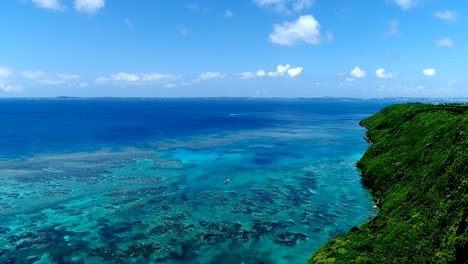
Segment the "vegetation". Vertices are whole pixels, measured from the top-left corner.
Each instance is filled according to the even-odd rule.
[[[400,104],[388,107],[360,123],[368,129],[367,136],[373,143],[358,164],[363,174],[363,184],[372,190],[380,209],[376,217],[364,224],[360,228],[354,227],[347,234],[335,238],[320,248],[310,259],[308,263],[468,263],[468,105],[454,105]]]

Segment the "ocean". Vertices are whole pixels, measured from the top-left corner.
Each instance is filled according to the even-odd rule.
[[[0,245],[0,263],[294,263],[306,263],[315,250],[332,238],[362,224],[376,214],[371,194],[363,186],[355,164],[362,156],[369,144],[363,139],[365,131],[357,122],[393,102],[381,100],[315,99],[76,99],[0,99]]]

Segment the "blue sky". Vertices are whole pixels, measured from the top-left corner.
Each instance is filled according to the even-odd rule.
[[[0,97],[99,96],[178,97],[231,96],[264,97],[315,97],[326,96],[349,97],[468,97],[467,51],[468,43],[467,24],[468,2],[457,0],[252,0],[196,0],[192,1],[120,0],[5,0],[0,2],[0,35]]]

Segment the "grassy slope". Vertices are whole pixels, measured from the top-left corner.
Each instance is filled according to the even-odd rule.
[[[387,107],[378,113],[362,121],[362,125],[368,128],[367,136],[374,142],[358,163],[363,173],[363,183],[372,190],[381,208],[377,216],[359,228],[354,228],[348,233],[330,241],[319,249],[310,259],[308,263],[468,263],[468,106],[456,105],[443,105],[439,106],[418,104],[402,104]]]

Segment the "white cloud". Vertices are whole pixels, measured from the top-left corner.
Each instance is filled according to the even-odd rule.
[[[292,68],[287,71],[288,75],[293,78],[297,77],[298,76],[302,73],[303,67],[295,67],[297,68]]]
[[[0,83],[0,92],[21,92],[23,91],[23,87],[22,86],[9,84]]]
[[[285,76],[293,78],[298,76],[302,73],[303,69],[303,67],[298,67],[292,68],[291,65],[287,64],[285,65],[279,65],[276,67],[276,71],[265,72],[265,70],[261,69],[260,69],[255,72],[253,72],[249,71],[236,74],[234,74],[234,76],[238,76],[242,79],[246,79],[261,78],[266,76],[275,78],[278,77],[283,77]]]
[[[201,80],[205,80],[214,79],[224,78],[224,75],[219,72],[204,72],[199,75],[199,79]]]
[[[345,80],[348,82],[352,82],[356,80],[353,78],[346,78]]]
[[[385,34],[386,36],[391,37],[396,37],[400,35],[400,33],[398,29],[399,23],[397,20],[392,20],[388,22],[388,28],[386,33]]]
[[[64,6],[57,0],[32,0],[32,3],[41,8],[57,11],[63,10],[64,8]]]
[[[0,66],[0,78],[6,78],[12,75],[14,71],[10,68],[5,66]]]
[[[226,10],[225,12],[225,16],[227,17],[231,17],[234,16],[234,12],[230,10]]]
[[[110,76],[110,79],[114,81],[122,81],[133,82],[141,80],[139,79],[141,78],[137,75],[135,74],[131,74],[122,72],[120,73],[114,74]]]
[[[262,77],[266,76],[266,72],[264,70],[260,69],[255,72],[243,72],[235,75],[239,76],[242,79],[250,79],[258,77]]]
[[[256,74],[252,72],[241,72],[243,73],[239,73],[238,76],[240,76],[241,79],[251,79],[257,76],[256,75]]]
[[[320,26],[317,20],[311,15],[306,15],[298,17],[300,18],[293,22],[285,22],[282,24],[274,24],[274,30],[269,36],[270,41],[275,44],[288,46],[292,46],[298,43],[303,42],[307,44],[318,45],[321,41]]]
[[[291,65],[287,64],[288,65],[278,65],[276,71],[272,72],[268,72],[268,76],[271,77],[281,77],[286,75],[293,78],[296,77],[302,73],[303,67],[299,67],[291,68]],[[263,74],[265,72],[260,72],[260,74]]]
[[[111,76],[98,77],[96,80],[97,83],[106,83],[110,82],[116,84],[122,84],[124,83],[129,84],[131,83],[136,84],[140,84],[146,82],[150,82],[169,81],[178,79],[179,77],[169,74],[155,72],[151,73],[143,73],[139,74],[131,73],[122,72],[118,73],[109,75]]]
[[[389,78],[393,78],[397,76],[397,74],[393,73],[387,73],[384,68],[380,68],[376,70],[376,76],[379,78],[384,79]]]
[[[365,71],[360,69],[359,67],[356,67],[350,71],[350,75],[354,78],[358,79],[366,77],[366,73]]]
[[[457,12],[453,10],[442,10],[434,13],[434,16],[439,19],[449,22],[454,21],[457,19]]]
[[[432,76],[436,75],[436,70],[432,68],[428,68],[430,69],[425,69],[423,70],[423,74],[427,76]]]
[[[200,74],[199,75],[199,76],[190,83],[200,83],[201,81],[205,81],[215,79],[221,79],[225,77],[226,77],[226,75],[219,72],[204,72]],[[242,77],[242,74],[239,74],[237,75]]]
[[[177,77],[170,74],[158,73],[144,73],[146,74],[141,74],[141,77],[142,81],[157,81],[168,80],[172,80],[177,79]]]
[[[92,14],[96,13],[105,6],[105,0],[75,0],[74,5],[74,6],[77,11],[87,13]]]
[[[166,88],[172,88],[176,86],[174,83],[169,83],[163,86]]]
[[[312,0],[254,0],[254,2],[258,5],[262,7],[271,8],[275,9],[277,12],[284,13],[288,14],[294,11],[296,12],[300,12],[309,8],[313,5],[314,1]]]
[[[410,9],[410,8],[414,7],[418,4],[418,0],[395,0],[395,2],[401,9],[406,10]]]
[[[274,72],[268,72],[268,76],[273,77],[285,76],[283,75],[292,67],[288,64],[286,65],[278,65],[276,71]]]
[[[444,38],[440,40],[436,42],[436,44],[441,47],[445,47],[448,48],[453,47],[454,43],[452,39],[450,38]]]

